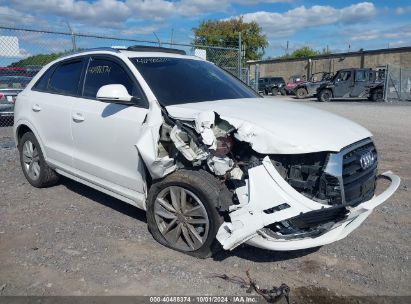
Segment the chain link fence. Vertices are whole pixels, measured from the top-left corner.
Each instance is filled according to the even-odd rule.
[[[411,101],[411,68],[406,68],[399,66],[390,64],[386,66],[385,89],[384,96],[386,101],[396,101],[394,100],[403,101]]]
[[[132,39],[68,32],[61,32],[16,28],[0,26],[0,145],[7,143],[12,139],[13,116],[14,102],[18,93],[22,91],[31,79],[45,65],[55,59],[78,50],[102,47],[126,47],[136,45],[169,47],[184,50],[189,55],[197,56],[212,62],[246,82],[248,78],[246,70],[240,68],[241,62],[239,48],[196,45],[181,43]]]

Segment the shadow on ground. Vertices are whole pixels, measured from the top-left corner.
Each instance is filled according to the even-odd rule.
[[[101,204],[125,215],[140,221],[146,222],[146,215],[145,211],[128,204],[101,192],[90,187],[64,177],[61,177],[60,183],[68,189],[97,203]],[[298,258],[312,253],[318,251],[319,247],[303,250],[280,252],[266,250],[246,245],[242,245],[232,251],[225,251],[223,250],[213,256],[214,261],[222,261],[232,256],[237,256],[239,258],[261,263],[268,262],[274,262],[288,260]]]
[[[146,215],[145,211],[124,202],[115,198],[104,193],[87,186],[80,183],[61,176],[60,183],[68,189],[95,202],[110,208],[125,215],[133,218],[140,221],[146,222]]]

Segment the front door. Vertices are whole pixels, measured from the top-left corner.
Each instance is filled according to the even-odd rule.
[[[346,98],[350,97],[351,92],[353,88],[353,74],[351,70],[344,70],[339,72],[339,74],[335,80],[334,97],[337,98]]]

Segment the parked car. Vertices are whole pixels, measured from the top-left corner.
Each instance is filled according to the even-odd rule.
[[[298,75],[294,75],[290,77],[288,82],[285,87],[285,91],[287,95],[291,95],[294,94],[294,88],[300,83],[306,81],[305,77],[303,76]]]
[[[0,76],[29,76],[27,73],[26,69],[21,67],[0,67]]]
[[[42,68],[44,66],[38,65],[29,65],[25,66],[27,76],[32,77],[36,75]]]
[[[264,94],[264,95],[268,95],[269,93],[273,93],[276,95],[278,94],[279,90],[285,83],[284,79],[281,77],[261,77],[263,78],[259,78],[258,87],[258,91]],[[275,90],[274,92],[272,91]]]
[[[400,185],[399,177],[390,172],[377,175],[378,155],[370,132],[347,119],[304,105],[278,100],[274,107],[272,100],[264,99],[242,82],[213,64],[195,56],[186,56],[185,52],[172,49],[134,46],[123,50],[106,48],[85,51],[60,58],[44,67],[16,99],[14,132],[23,172],[29,183],[35,187],[46,187],[56,184],[60,175],[71,178],[146,211],[149,230],[158,242],[173,249],[198,257],[207,257],[221,248],[230,250],[244,243],[272,250],[296,250],[324,245],[344,238],[360,225],[374,209],[390,197]],[[388,187],[379,195],[375,195],[376,183],[380,178],[389,179]]]
[[[332,75],[330,73],[324,72],[319,72],[321,73],[316,73],[312,76],[310,81],[302,82],[298,83],[293,89],[293,93],[297,98],[302,99],[304,98],[316,96],[318,86],[319,88],[322,83],[324,83],[332,79]],[[318,78],[319,75],[321,75],[321,78]]]
[[[4,120],[5,119],[12,119],[13,115],[14,104],[17,96],[27,85],[30,81],[32,79],[28,77],[14,76],[0,76],[0,119]]]
[[[350,69],[343,69],[338,71],[332,80],[321,84],[317,90],[317,97],[318,101],[326,102],[336,98],[347,99],[368,99],[374,101],[382,101],[383,99],[384,83],[381,74],[371,69],[357,68],[352,68]]]

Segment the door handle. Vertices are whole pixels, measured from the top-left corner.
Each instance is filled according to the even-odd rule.
[[[72,116],[73,121],[77,122],[81,122],[85,120],[82,114],[81,113],[77,113]]]
[[[35,112],[37,112],[41,111],[41,107],[37,104],[35,104],[32,106],[32,110]]]

